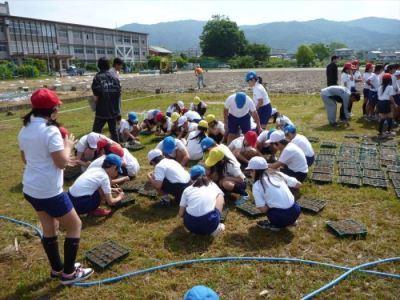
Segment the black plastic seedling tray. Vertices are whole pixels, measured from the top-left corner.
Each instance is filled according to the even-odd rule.
[[[330,230],[336,235],[340,237],[346,237],[363,238],[367,235],[367,231],[364,225],[357,221],[349,219],[345,220],[331,221],[328,221],[326,224],[329,229]]]
[[[360,177],[348,176],[339,176],[338,181],[338,183],[354,187],[359,187],[362,185],[362,181]]]
[[[400,200],[400,189],[395,189],[395,193],[398,199],[399,198]]]
[[[323,155],[336,156],[336,149],[328,148],[324,148],[326,149],[321,149],[319,153],[319,155]]]
[[[345,134],[344,136],[345,138],[356,139],[360,139],[361,136],[356,134]]]
[[[114,263],[121,260],[129,255],[129,250],[113,241],[111,240],[99,245],[85,253],[85,257],[96,269],[103,270],[109,267]]]
[[[338,164],[339,168],[342,169],[359,169],[360,167],[361,166],[357,163],[345,161],[340,161]]]
[[[338,162],[359,163],[359,161],[357,155],[348,155],[342,156],[344,155],[340,155],[336,157],[336,159]]]
[[[380,162],[381,166],[384,166],[385,167],[393,165],[395,162],[396,161],[391,160],[381,159]]]
[[[144,196],[146,196],[152,198],[158,198],[158,193],[156,189],[152,186],[150,182],[146,182],[138,191],[138,193]]]
[[[383,179],[370,178],[364,177],[363,180],[363,185],[365,185],[380,188],[387,189],[388,185],[387,180]]]
[[[317,160],[316,160],[314,164],[314,167],[326,167],[333,168],[334,164],[334,160],[327,161]]]
[[[390,172],[396,173],[400,173],[400,165],[388,165],[387,167],[387,171]]]
[[[331,183],[333,180],[333,174],[315,173],[314,171],[311,177],[311,180],[318,183]]]
[[[360,146],[361,145],[357,143],[345,142],[347,143],[342,143],[340,147],[343,148],[354,148],[358,149]]]
[[[331,167],[325,167],[315,166],[313,170],[313,172],[317,173],[332,174],[333,174],[333,168]]]
[[[236,205],[236,208],[242,213],[250,217],[259,217],[265,215],[264,213],[260,212],[260,210],[254,204],[249,201],[239,205]]]
[[[125,143],[124,146],[126,148],[129,150],[133,151],[137,151],[143,149],[145,146],[143,144],[137,143]]]
[[[329,155],[324,155],[318,154],[316,158],[316,161],[327,161],[334,162],[335,160],[335,156]]]
[[[393,179],[391,180],[393,185],[395,189],[400,189],[400,179]]]
[[[141,188],[144,186],[145,182],[139,181],[130,180],[130,181],[124,183],[119,187],[125,192],[138,192],[140,188]]]
[[[339,175],[342,176],[349,176],[358,177],[362,177],[362,174],[361,169],[357,168],[353,168],[355,169],[339,169]]]
[[[375,170],[381,170],[381,168],[380,164],[376,163],[368,162],[361,162],[360,166],[361,166],[362,169]]]
[[[70,166],[66,167],[64,171],[64,179],[67,181],[73,180],[79,177],[82,172],[81,171],[81,166],[79,165],[71,167]]]
[[[131,193],[126,193],[123,199],[113,207],[117,208],[120,208],[135,204],[135,195]]]
[[[320,147],[323,148],[337,148],[337,143],[328,141],[322,141]]]
[[[304,210],[309,211],[315,213],[317,213],[321,211],[326,205],[326,201],[318,199],[308,198],[301,197],[301,198],[297,200],[297,202],[303,211]]]
[[[225,222],[229,211],[229,208],[224,208],[221,214],[220,222],[223,223]]]
[[[386,179],[385,173],[383,171],[379,170],[364,169],[363,172],[363,177],[381,179]]]
[[[392,180],[400,180],[400,173],[390,172],[388,172],[388,177]]]
[[[319,137],[311,136],[306,138],[310,141],[309,142],[313,143],[317,143],[321,140],[320,139]]]

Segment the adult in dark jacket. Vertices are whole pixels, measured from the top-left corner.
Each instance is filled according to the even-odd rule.
[[[331,58],[331,63],[327,66],[326,70],[327,82],[327,86],[334,86],[338,85],[338,68],[337,64],[336,64],[339,58],[338,56],[334,55]]]
[[[107,122],[112,139],[117,142],[119,141],[117,130],[117,117],[121,115],[121,86],[118,78],[109,71],[110,67],[109,62],[104,56],[98,60],[98,67],[100,71],[94,77],[92,84],[92,90],[96,100],[96,106],[95,119],[93,125],[93,132],[102,133],[102,130],[106,122]]]

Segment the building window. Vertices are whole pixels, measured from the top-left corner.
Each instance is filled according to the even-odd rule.
[[[130,37],[124,37],[124,43],[130,43]]]
[[[107,50],[107,54],[109,54],[113,55],[114,53],[114,49],[108,48]]]
[[[86,49],[86,53],[89,54],[94,54],[94,48],[91,48],[87,47]]]
[[[138,55],[137,56],[141,53],[138,51],[134,51],[134,55]]]
[[[82,48],[74,47],[74,53],[77,54],[83,54],[84,53],[84,49]]]
[[[0,52],[3,51],[7,51],[7,48],[5,43],[0,43]]]
[[[146,56],[146,52],[142,52],[142,55],[145,56]]]
[[[117,39],[117,40],[120,44],[121,42],[122,44],[123,38],[122,36],[118,36]]]
[[[60,45],[59,50],[60,50],[60,54],[69,54],[69,47],[66,45]]]
[[[68,38],[68,34],[66,30],[59,30],[58,32],[58,36],[61,38]]]
[[[101,48],[98,48],[97,50],[97,54],[105,54],[105,49]]]
[[[86,39],[88,40],[92,40],[93,38],[93,34],[91,33],[86,33]]]
[[[142,44],[145,44],[145,40],[142,40]]]
[[[137,44],[138,42],[139,44],[139,39],[136,38],[132,40],[132,42]]]
[[[104,39],[104,35],[102,34],[96,34],[96,40],[101,41],[105,40]]]
[[[82,39],[82,33],[78,31],[73,31],[73,38],[76,39]]]
[[[112,35],[105,35],[105,40],[108,41],[112,41],[113,40]]]

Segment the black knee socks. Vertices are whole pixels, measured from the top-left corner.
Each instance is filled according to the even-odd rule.
[[[75,270],[75,266],[74,268],[75,261],[79,247],[79,243],[80,239],[78,238],[65,238],[64,245],[64,273],[66,274],[70,274],[74,272]]]
[[[232,193],[236,193],[242,196],[248,196],[248,193],[246,191],[246,186],[245,182],[244,184],[235,183],[233,188]]]
[[[385,121],[385,119],[380,119],[379,123],[379,127],[378,130],[380,134],[382,134]]]
[[[63,264],[60,257],[59,252],[57,236],[53,236],[55,237],[43,237],[42,242],[43,247],[46,253],[51,266],[53,271],[54,271],[58,272],[63,270]]]
[[[385,119],[387,120],[388,130],[388,132],[391,132],[393,125],[393,120],[394,119],[390,118]]]

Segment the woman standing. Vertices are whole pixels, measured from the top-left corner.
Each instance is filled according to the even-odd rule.
[[[392,84],[392,77],[390,73],[385,73],[382,78],[382,83],[378,90],[378,100],[377,107],[379,115],[379,125],[378,129],[379,133],[379,137],[383,135],[383,128],[386,120],[387,126],[387,130],[386,135],[392,135],[393,120],[393,116],[391,108],[392,105],[396,109],[398,107],[393,98],[395,94]]]
[[[75,141],[73,135],[62,139],[56,120],[59,107],[62,103],[55,93],[47,89],[39,89],[32,94],[31,98],[32,110],[23,119],[24,125],[19,134],[18,138],[22,159],[25,165],[23,177],[23,191],[25,199],[32,205],[36,212],[43,228],[43,236],[42,243],[51,267],[50,277],[55,278],[60,278],[63,284],[70,284],[88,278],[94,271],[89,268],[83,268],[79,265],[74,265],[79,246],[81,227],[81,221],[74,208],[67,194],[63,192],[63,169],[68,165],[71,152]],[[60,259],[57,237],[58,223],[66,230],[66,237],[64,243],[64,264]]]
[[[272,108],[270,100],[268,94],[266,90],[262,84],[262,78],[258,76],[254,71],[249,71],[246,75],[245,79],[248,84],[253,90],[253,101],[256,107],[259,116],[261,127],[265,129],[271,116]]]
[[[362,106],[363,116],[367,117],[367,109],[368,99],[370,91],[370,88],[368,84],[367,85],[367,80],[369,79],[371,75],[373,70],[373,66],[371,63],[367,63],[365,67],[365,70],[363,76],[363,80],[364,84],[363,89],[363,104]]]

